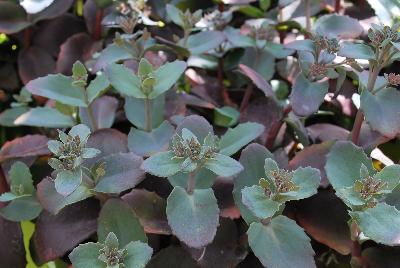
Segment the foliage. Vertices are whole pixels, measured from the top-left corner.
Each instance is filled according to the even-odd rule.
[[[400,56],[400,4],[394,0],[361,1],[337,0],[212,0],[203,1],[105,0],[35,0],[12,1],[0,1],[0,241],[0,267],[110,267],[351,267],[398,267],[398,247],[400,243],[400,105],[398,63]]]

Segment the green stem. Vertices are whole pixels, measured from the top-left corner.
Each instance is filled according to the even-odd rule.
[[[145,131],[147,132],[151,132],[152,130],[152,103],[151,99],[147,98],[145,100]]]
[[[189,176],[187,184],[187,193],[189,194],[193,194],[194,190],[195,190],[196,180],[196,170],[194,171],[189,173]]]
[[[96,131],[98,129],[98,125],[93,113],[93,110],[91,105],[90,103],[86,109],[88,117],[93,129],[93,131]]]

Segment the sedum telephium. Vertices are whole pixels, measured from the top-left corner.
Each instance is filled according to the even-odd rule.
[[[82,165],[85,159],[93,158],[101,152],[94,148],[87,148],[86,144],[90,134],[90,130],[86,125],[81,124],[73,127],[67,134],[61,131],[58,131],[59,135],[59,140],[50,140],[48,143],[48,147],[55,157],[49,159],[49,165],[54,169],[56,174],[55,185],[57,192],[65,196],[69,195],[78,188],[82,181],[83,175],[83,167]]]

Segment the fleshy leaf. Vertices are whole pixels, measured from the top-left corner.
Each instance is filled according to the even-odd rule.
[[[290,267],[305,267],[309,268],[316,267],[313,256],[315,254],[310,244],[310,240],[301,228],[293,220],[281,215],[272,219],[270,223],[267,225],[257,222],[252,223],[247,231],[249,244],[254,253],[265,267],[283,268]]]
[[[191,54],[200,54],[208,51],[217,47],[225,40],[225,36],[222,32],[214,31],[204,31],[196,34],[190,35],[187,41],[187,48],[190,50]]]
[[[64,170],[58,173],[56,178],[55,181],[55,187],[58,193],[59,193],[65,196],[68,196],[78,188],[82,181],[82,170],[78,169],[73,171],[68,170]]]
[[[209,169],[217,175],[227,177],[235,175],[239,173],[243,170],[243,166],[240,163],[233,159],[227,156],[222,154],[216,153],[211,159],[207,160],[205,164],[205,168]]]
[[[155,84],[153,89],[149,95],[150,100],[156,98],[171,88],[177,81],[186,69],[186,63],[182,61],[176,61],[174,62],[166,63],[153,72],[156,80],[156,84]]]
[[[59,74],[53,75],[54,74],[38,78],[29,82],[26,86],[27,90],[33,94],[45,97],[51,99],[55,100],[61,103],[74,106],[85,107],[87,106],[85,99],[84,89],[80,87],[75,87],[72,85],[73,79],[69,77]]]
[[[110,84],[105,74],[99,74],[101,75],[97,75],[95,79],[91,81],[88,87],[87,88],[88,102],[91,103],[98,97],[105,93],[109,88],[110,86]]]
[[[85,244],[81,244],[77,247],[69,254],[69,258],[75,268],[86,268],[90,267],[95,268],[105,268],[106,264],[100,260],[98,258],[100,254],[101,253],[99,253],[103,246],[97,243],[94,243],[90,242]]]
[[[391,191],[399,185],[400,181],[400,165],[395,164],[393,165],[387,166],[382,169],[382,170],[375,174],[374,179],[378,179],[382,181],[385,185],[384,188],[390,191]]]
[[[400,113],[400,106],[398,105],[400,101],[400,92],[393,88],[385,88],[380,90],[374,95],[367,90],[363,90],[361,97],[361,108],[364,113],[366,121],[368,122],[372,129],[376,130],[381,133],[381,134],[390,138],[393,138],[400,133],[400,117],[398,116]]]
[[[98,161],[105,164],[105,174],[101,177],[94,190],[98,192],[111,193],[115,193],[117,194],[134,187],[143,180],[144,176],[144,171],[140,169],[142,162],[142,158],[132,153],[117,153],[105,157]]]
[[[42,204],[43,208],[47,210],[53,214],[57,214],[62,209],[67,206],[91,197],[93,193],[87,186],[83,184],[78,187],[75,191],[66,197],[62,195],[56,191],[55,186],[53,182],[46,178],[37,185],[37,195],[40,202]]]
[[[297,77],[293,86],[291,95],[290,96],[290,100],[292,104],[293,111],[296,115],[303,116],[308,116],[318,111],[319,107],[324,100],[325,95],[328,93],[328,82],[310,82],[302,73]]]
[[[309,167],[303,168],[300,167],[294,171],[292,181],[299,188],[294,191],[279,194],[279,200],[283,200],[287,201],[292,200],[298,200],[306,198],[311,196],[317,193],[317,190],[321,179],[319,170],[314,168]]]
[[[14,122],[15,125],[22,125],[39,127],[56,128],[61,128],[70,127],[75,125],[74,119],[71,117],[62,113],[55,109],[48,107],[38,107],[36,108],[32,108],[27,112],[19,116]]]
[[[136,242],[130,242],[125,248],[127,251],[127,255],[124,259],[124,261],[125,267],[127,267],[144,268],[150,259],[153,251],[151,247],[144,243],[139,241],[134,241]]]
[[[36,197],[30,196],[25,196],[27,197],[22,197],[11,201],[6,207],[0,209],[0,215],[5,218],[11,221],[22,221],[35,219],[39,215],[42,210],[41,204],[37,201]]]
[[[119,241],[120,247],[124,247],[132,241],[138,241],[147,242],[147,238],[144,232],[143,228],[140,224],[139,220],[132,209],[124,202],[118,199],[109,199],[103,206],[99,216],[98,223],[98,233],[99,241],[104,242],[108,234],[112,232],[117,236]]]
[[[162,152],[152,156],[144,161],[142,165],[142,169],[151,174],[160,177],[168,177],[174,175],[180,171],[183,159],[179,159],[173,158],[174,154],[170,151],[166,152]]]
[[[212,242],[216,233],[217,228],[219,221],[219,211],[216,199],[212,190],[213,189],[196,189],[192,194],[188,194],[184,189],[178,186],[174,188],[167,200],[167,209],[166,207],[168,221],[173,233],[182,241],[186,243],[189,246],[195,248],[200,248]]]
[[[366,209],[365,211],[350,212],[351,217],[356,221],[361,230],[366,236],[375,241],[379,243],[391,246],[396,246],[400,245],[400,213],[395,207],[388,205],[384,203],[378,203],[375,207]]]
[[[272,200],[265,194],[265,190],[259,186],[255,185],[250,187],[245,187],[242,191],[242,202],[248,209],[252,211],[254,215],[261,219],[265,219],[273,216],[280,208],[281,204],[277,202]]]
[[[368,60],[376,58],[373,49],[367,45],[363,44],[358,44],[349,42],[345,42],[341,44],[341,47],[338,53],[338,57],[339,56],[356,59],[364,59]]]
[[[318,18],[314,25],[315,31],[323,35],[327,36],[331,36],[343,38],[355,38],[362,34],[363,28],[359,22],[355,19],[348,16],[343,16],[335,14],[330,15],[325,15]]]
[[[133,73],[133,71],[127,68],[120,64],[113,63],[108,65],[105,71],[108,79],[113,87],[120,93],[126,96],[129,96],[137,98],[146,98],[145,94],[141,91],[141,87],[139,78]]]
[[[274,158],[273,154],[270,152],[262,145],[253,143],[249,145],[242,151],[239,162],[243,165],[244,169],[237,177],[234,182],[234,186],[233,195],[235,202],[239,209],[241,214],[245,221],[249,224],[254,221],[257,221],[257,219],[253,214],[242,202],[242,195],[241,191],[244,187],[249,186],[257,185],[261,177],[265,177],[264,164],[266,158]]]
[[[352,143],[348,141],[337,141],[332,147],[330,152],[327,156],[327,162],[325,168],[329,180],[333,187],[337,190],[344,187],[349,187],[353,186],[354,182],[359,179],[360,175],[360,170],[361,164],[364,164],[372,174],[374,171],[372,165],[372,161],[367,156],[364,152],[362,148],[358,147]]]
[[[164,121],[160,126],[154,129],[150,132],[143,131],[138,129],[132,128],[131,129],[128,136],[128,146],[131,152],[133,152],[141,156],[150,156],[156,153],[166,150],[168,147],[169,142],[174,132],[174,128],[168,121]]]

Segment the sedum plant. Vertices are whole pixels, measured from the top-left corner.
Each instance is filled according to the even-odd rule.
[[[400,224],[400,167],[400,121],[398,60],[400,55],[399,14],[400,4],[394,0],[340,1],[309,0],[271,1],[267,0],[165,1],[128,0],[0,1],[0,250],[0,267],[99,268],[158,267],[300,267],[398,267]]]
[[[90,134],[90,130],[86,125],[81,124],[75,126],[66,134],[60,131],[59,132],[59,140],[50,140],[48,143],[49,150],[54,154],[54,158],[49,159],[49,165],[54,169],[56,174],[55,183],[55,188],[57,192],[65,196],[68,196],[78,188],[82,182],[84,175],[84,168],[82,165],[84,160],[96,157],[101,152],[94,148],[87,148],[86,144]]]
[[[120,248],[118,239],[114,233],[110,231],[104,243],[88,243],[80,245],[73,250],[69,256],[74,267],[81,268],[85,267],[106,268],[112,268],[119,267],[117,268],[131,267],[144,268],[152,255],[152,249],[146,244],[139,241],[131,242],[123,248]]]
[[[166,211],[168,222],[174,234],[187,245],[194,248],[201,248],[211,243],[215,236],[219,220],[219,211],[217,200],[211,187],[217,176],[229,177],[238,174],[243,168],[241,164],[229,156],[238,150],[260,134],[262,127],[255,123],[247,123],[248,130],[256,131],[255,135],[251,135],[235,141],[235,137],[239,137],[240,133],[244,130],[240,125],[228,132],[220,139],[213,134],[212,128],[204,119],[197,117],[189,117],[181,122],[170,142],[170,150],[153,155],[143,162],[142,167],[146,172],[159,177],[168,177],[169,181],[174,187],[167,200]]]
[[[332,148],[328,156],[326,167],[328,177],[338,196],[349,208],[348,212],[351,218],[348,223],[351,232],[351,236],[353,240],[360,243],[370,239],[382,244],[393,246],[400,244],[396,235],[399,231],[397,222],[400,220],[400,212],[393,206],[386,203],[385,200],[394,190],[400,183],[400,166],[396,164],[384,167],[382,170],[378,171],[374,168],[371,160],[361,149],[350,142],[337,142]],[[349,161],[353,164],[348,165]]]
[[[291,171],[279,168],[277,163],[272,158],[266,158],[264,165],[264,176],[260,178],[257,185],[244,187],[241,191],[242,201],[245,207],[255,216],[255,220],[251,223],[247,232],[249,244],[255,254],[264,266],[269,267],[285,267],[298,265],[302,267],[316,267],[313,258],[314,252],[310,244],[309,238],[305,235],[304,230],[293,221],[282,214],[286,202],[293,200],[300,200],[311,196],[316,193],[320,180],[320,171],[309,167],[301,168]]]

